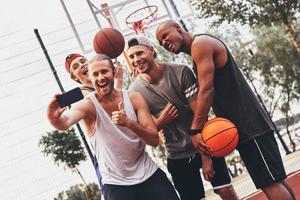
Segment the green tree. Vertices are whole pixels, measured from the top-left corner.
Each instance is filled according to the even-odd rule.
[[[292,103],[298,102],[300,95],[300,75],[299,64],[297,60],[298,56],[297,52],[284,36],[284,33],[281,27],[272,27],[263,29],[256,30],[257,35],[265,35],[262,37],[257,37],[256,42],[256,49],[253,53],[253,56],[249,64],[253,67],[260,71],[260,75],[264,80],[264,84],[263,86],[265,94],[269,96],[269,99],[276,99],[275,103],[272,105],[274,109],[279,109],[284,114],[286,122],[286,131],[290,140],[291,147],[295,152],[295,144],[293,141],[289,129],[290,123],[291,107]]]
[[[51,132],[47,132],[47,134],[42,136],[39,142],[39,145],[42,149],[42,153],[46,156],[51,156],[53,159],[55,164],[59,166],[63,165],[64,169],[68,168],[79,175],[86,186],[88,186],[84,178],[81,173],[77,167],[80,163],[82,161],[86,160],[86,155],[83,147],[82,146],[80,141],[76,135],[74,128],[70,128],[65,132],[55,130]]]
[[[269,27],[282,25],[285,30],[289,39],[295,48],[297,49],[298,55],[300,55],[300,42],[299,35],[295,31],[295,23],[300,10],[300,6],[297,2],[297,0],[250,0],[246,1],[228,0],[220,0],[216,1],[212,0],[190,0],[195,9],[199,11],[199,16],[205,18],[213,17],[214,21],[214,24],[220,24],[224,22],[237,22],[243,25],[247,24],[253,27],[260,27],[265,26]]]
[[[88,187],[84,187],[82,184],[71,186],[68,190],[60,192],[56,198],[53,199],[56,200],[87,200],[85,199],[94,200],[100,200],[101,198],[101,194],[99,190],[98,185],[94,183],[92,183],[88,185],[91,191],[87,192],[86,192],[87,188]],[[90,198],[86,197],[86,193],[90,193]]]

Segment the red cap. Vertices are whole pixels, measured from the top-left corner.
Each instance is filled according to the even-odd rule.
[[[78,57],[85,57],[79,54],[75,53],[73,54],[69,54],[66,58],[65,62],[65,66],[66,70],[70,73],[70,65],[73,60]]]

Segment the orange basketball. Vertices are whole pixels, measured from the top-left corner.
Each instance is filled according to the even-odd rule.
[[[203,128],[202,133],[202,138],[205,144],[209,145],[212,148],[211,151],[214,157],[223,157],[231,153],[236,147],[238,143],[239,139],[238,133],[237,129],[233,123],[227,119],[219,117],[210,120],[206,122]]]
[[[104,28],[99,31],[98,31],[94,37],[93,44],[94,49],[97,54],[105,54],[112,58],[116,58],[117,57],[121,54],[124,49],[125,45],[125,41],[123,35],[117,29],[111,28]]]

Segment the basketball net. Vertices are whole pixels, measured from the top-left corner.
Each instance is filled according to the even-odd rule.
[[[132,28],[135,30],[136,34],[144,33],[144,25],[142,21],[137,21],[132,23]]]
[[[126,23],[129,28],[133,29],[136,33],[137,34],[145,34],[144,30],[152,22],[157,20],[157,10],[158,10],[157,6],[153,5],[151,5],[139,9],[131,13],[125,20]]]

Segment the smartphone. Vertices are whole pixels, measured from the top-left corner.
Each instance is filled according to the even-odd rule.
[[[67,92],[66,92],[59,96],[57,98],[58,103],[61,108],[68,106],[69,106],[74,103],[84,98],[80,88],[78,87],[76,88],[75,88]]]

